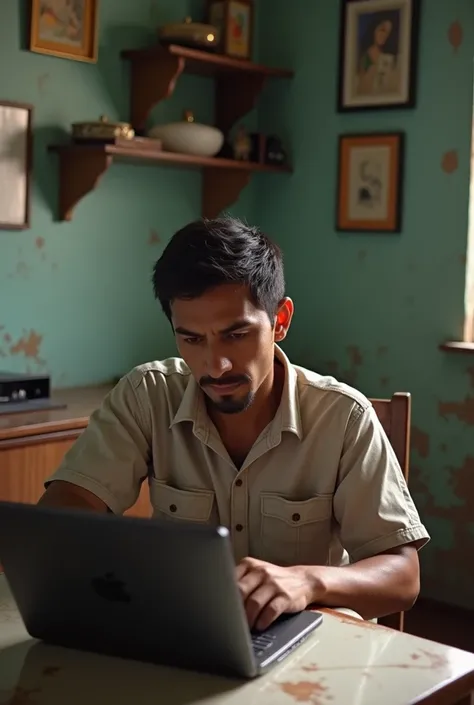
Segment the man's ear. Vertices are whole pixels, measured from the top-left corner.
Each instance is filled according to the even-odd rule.
[[[286,336],[290,326],[294,311],[294,305],[292,301],[289,297],[285,297],[280,303],[275,317],[274,334],[274,338],[275,342],[283,341]]]

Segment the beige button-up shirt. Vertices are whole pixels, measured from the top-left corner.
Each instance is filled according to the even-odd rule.
[[[272,422],[263,430],[240,469],[235,467],[206,411],[203,394],[183,360],[176,358],[153,362],[135,368],[118,383],[92,415],[89,424],[51,479],[67,480],[96,494],[114,513],[122,513],[135,503],[143,480],[148,480],[154,517],[223,525],[230,529],[236,562],[247,555],[282,565],[303,564],[338,565],[359,560],[416,540],[420,546],[430,540],[407,489],[399,464],[370,402],[361,393],[333,379],[291,364],[278,345],[274,352],[285,368],[285,383],[279,408]]]

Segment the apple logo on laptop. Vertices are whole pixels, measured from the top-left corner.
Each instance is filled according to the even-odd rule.
[[[131,597],[125,587],[125,583],[121,580],[115,577],[114,573],[110,572],[102,576],[93,578],[91,582],[92,587],[98,596],[108,601],[115,602],[129,603],[131,601]]]

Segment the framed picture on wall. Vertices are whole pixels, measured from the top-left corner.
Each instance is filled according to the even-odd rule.
[[[393,233],[400,232],[404,154],[404,134],[400,132],[342,135],[339,141],[339,163],[337,193],[337,208],[336,229],[342,231],[389,232]]]
[[[29,229],[30,196],[30,187],[32,163],[32,123],[33,107],[27,104],[4,101],[0,101],[0,229],[11,230]]]
[[[419,28],[420,0],[341,0],[341,24],[338,109],[342,111],[414,107],[416,99],[417,52]]]
[[[31,4],[30,15],[30,37],[29,50],[58,57],[88,62],[97,62],[98,6],[99,0],[30,0]]]

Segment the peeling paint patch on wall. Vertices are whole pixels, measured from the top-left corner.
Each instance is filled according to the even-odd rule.
[[[473,544],[470,527],[474,516],[474,456],[467,456],[460,467],[447,467],[450,488],[454,495],[454,501],[450,499],[450,506],[441,506],[433,495],[433,489],[427,475],[422,477],[420,470],[414,468],[412,490],[423,499],[423,514],[429,516],[434,525],[442,527],[444,535],[444,546],[440,541],[433,552],[432,559],[435,566],[442,566],[442,570],[423,571],[424,588],[437,593],[441,591],[451,594],[455,591],[457,599],[463,600],[469,604],[472,600],[471,580],[468,576],[473,572],[469,568],[464,576],[459,568],[469,563],[469,547]]]
[[[470,426],[474,426],[474,396],[467,395],[465,399],[459,402],[439,402],[438,407],[440,416],[446,419],[448,416],[453,415],[460,421]]]
[[[440,416],[446,419],[449,416],[455,416],[460,421],[470,426],[474,426],[474,395],[468,394],[462,401],[439,402],[438,407],[438,411]],[[470,380],[470,387],[474,390],[474,366],[465,370]]]
[[[430,448],[430,440],[428,434],[416,426],[412,426],[411,433],[411,443],[412,449],[417,451],[421,458],[427,458],[429,454]]]
[[[161,240],[158,233],[155,229],[150,229],[148,243],[153,246],[154,245],[159,244]]]
[[[456,54],[462,44],[463,40],[463,30],[462,26],[460,22],[456,20],[450,26],[448,30],[448,39]]]
[[[341,382],[351,385],[355,385],[357,377],[358,370],[363,363],[363,356],[358,346],[347,346],[346,351],[349,365],[346,369],[342,369],[337,361],[332,360],[324,362],[324,373],[335,377]]]
[[[35,330],[30,330],[30,332],[25,334],[19,338],[17,342],[10,347],[10,353],[13,355],[23,354],[25,357],[35,361],[40,364],[44,364],[44,361],[39,357],[40,349],[43,338],[43,336],[38,334]]]
[[[14,341],[10,333],[5,332],[2,337],[2,341],[0,347],[0,357],[6,358],[10,356],[23,356],[26,360],[34,363],[39,366],[43,366],[47,363],[40,357],[40,352],[43,339],[43,336],[33,329],[28,332],[25,331],[21,337]]]
[[[458,154],[456,150],[450,150],[444,154],[442,159],[441,166],[443,171],[448,174],[452,174],[457,170],[459,165],[458,160]]]
[[[347,383],[354,385],[356,383],[358,371],[363,362],[363,357],[359,347],[355,346],[348,346],[346,350],[349,359],[350,367],[343,373],[343,377]]]

